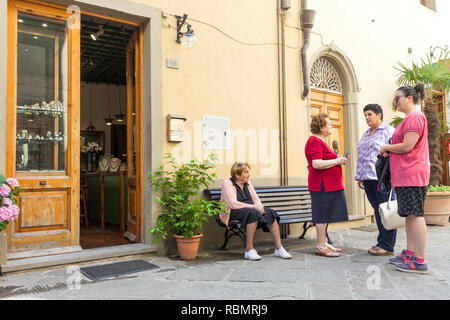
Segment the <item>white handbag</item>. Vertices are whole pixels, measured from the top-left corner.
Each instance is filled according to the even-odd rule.
[[[394,188],[392,188],[389,197],[388,201],[379,205],[379,212],[381,219],[383,225],[386,230],[392,230],[400,228],[405,226],[405,218],[398,215],[397,208],[397,201],[392,199],[392,193]]]

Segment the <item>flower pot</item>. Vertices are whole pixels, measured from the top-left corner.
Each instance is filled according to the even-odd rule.
[[[5,232],[1,231],[0,232],[0,265],[6,265],[7,261],[7,235]]]
[[[194,260],[196,257],[199,247],[200,240],[203,235],[204,234],[200,234],[187,239],[182,236],[176,235],[172,235],[175,237],[177,244],[178,251],[182,260]]]
[[[450,192],[428,192],[425,199],[424,208],[425,218],[426,224],[436,225],[440,225],[444,226],[448,223],[450,214]]]

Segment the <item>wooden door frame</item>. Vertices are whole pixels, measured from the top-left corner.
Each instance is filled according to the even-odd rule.
[[[70,214],[71,246],[79,245],[79,235],[80,221],[79,217],[80,167],[79,162],[80,153],[72,150],[79,150],[80,140],[79,135],[73,132],[80,132],[80,46],[72,47],[73,43],[80,42],[80,28],[69,40],[69,63],[74,66],[75,71],[69,73],[69,91],[68,106],[72,106],[70,116],[72,121],[68,121],[68,140],[73,147],[67,151],[66,159],[73,159],[73,166],[67,161],[67,174],[72,177],[72,200],[70,204]],[[144,174],[144,147],[143,142],[144,112],[143,108],[144,94],[143,90],[144,74],[144,24],[82,10],[78,13],[84,15],[91,16],[135,26],[139,39],[139,68],[136,74],[139,79],[138,94],[136,101],[136,158],[137,194],[137,206],[139,210],[140,228],[139,241],[142,242],[144,229]],[[8,23],[7,36],[7,87],[6,120],[9,125],[6,136],[6,175],[12,177],[16,175],[15,164],[16,142],[16,125],[17,77],[17,23]],[[67,7],[37,0],[8,0],[7,7],[7,21],[17,21],[17,12],[33,13],[37,15],[60,20],[66,20],[73,14],[67,11]],[[64,14],[59,10],[64,10]]]
[[[144,215],[144,196],[143,192],[144,188],[143,183],[144,172],[142,155],[144,155],[142,129],[144,127],[143,106],[143,62],[143,26],[139,25],[129,42],[134,44],[135,56],[134,67],[135,75],[127,74],[127,147],[129,151],[133,146],[133,141],[132,130],[129,129],[133,127],[132,118],[132,86],[128,87],[128,83],[132,83],[133,77],[135,77],[135,116],[136,120],[135,125],[136,130],[135,134],[136,138],[135,142],[136,146],[136,209],[138,213],[136,217],[137,233],[136,242],[142,242],[143,237]],[[132,172],[133,154],[127,158],[128,177],[133,177]],[[130,59],[128,52],[127,55],[127,70],[131,70],[132,62]],[[130,48],[127,47],[127,52]],[[127,205],[130,205],[129,200]]]
[[[68,28],[68,65],[73,66],[69,68],[68,77],[68,103],[67,107],[68,113],[68,129],[67,131],[69,148],[66,153],[66,177],[70,178],[71,200],[68,205],[69,209],[69,217],[68,228],[70,231],[70,246],[77,246],[79,243],[79,159],[80,155],[78,151],[80,142],[79,133],[80,113],[80,47],[72,44],[81,42],[79,24]],[[18,32],[17,17],[19,12],[27,13],[63,21],[68,21],[73,14],[61,9],[62,7],[49,6],[45,3],[37,1],[19,0],[8,0],[8,11],[7,15],[8,23],[7,54],[7,111],[6,118],[9,125],[9,129],[6,134],[6,175],[12,177],[16,177],[16,141],[17,119],[16,115],[17,97],[17,71],[18,63],[17,50]],[[7,234],[11,239],[11,231]],[[77,19],[72,20],[72,22],[77,23]],[[15,231],[19,227],[15,224]]]

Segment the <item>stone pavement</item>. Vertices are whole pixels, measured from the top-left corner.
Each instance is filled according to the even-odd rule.
[[[214,250],[200,252],[196,261],[183,261],[176,257],[167,257],[150,254],[117,259],[122,260],[144,259],[160,267],[156,269],[102,280],[92,281],[77,272],[77,267],[96,264],[109,263],[114,260],[86,263],[75,266],[62,266],[33,271],[5,275],[0,278],[0,299],[71,299],[106,300],[115,299],[210,300],[224,299],[231,300],[262,300],[266,299],[285,300],[318,300],[322,299],[335,300],[388,300],[421,299],[437,300],[450,299],[450,225],[445,227],[429,226],[427,248],[430,271],[428,275],[403,273],[395,270],[393,265],[387,263],[388,257],[377,257],[367,254],[367,249],[374,245],[377,233],[373,227],[331,231],[330,235],[335,245],[343,248],[343,255],[338,258],[327,258],[314,255],[314,232],[309,232],[307,240],[288,239],[284,241],[284,245],[293,256],[292,260],[283,260],[273,256],[273,245],[269,243],[258,243],[254,246],[262,256],[262,261],[244,261],[242,248],[232,248],[227,251]],[[398,231],[397,247],[398,251],[405,246],[405,230]]]

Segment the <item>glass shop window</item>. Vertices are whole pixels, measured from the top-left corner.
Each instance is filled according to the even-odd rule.
[[[66,173],[66,157],[68,138],[67,108],[68,104],[68,36],[65,23],[26,14],[18,14],[17,76],[17,120],[16,143],[16,171],[21,172],[35,172],[39,173],[58,172],[62,174]]]

